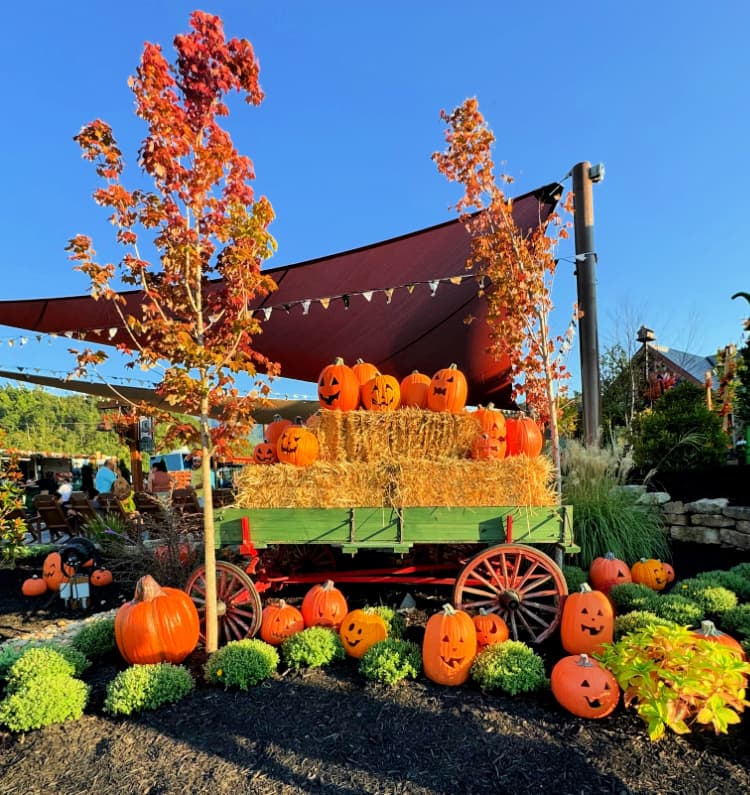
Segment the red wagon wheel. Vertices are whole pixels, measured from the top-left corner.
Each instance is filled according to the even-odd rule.
[[[260,597],[250,577],[238,566],[225,562],[216,562],[217,613],[218,623],[218,638],[219,644],[254,636],[259,629],[262,616],[262,607]],[[201,640],[205,643],[206,581],[206,573],[205,566],[200,566],[191,575],[184,589],[195,604],[199,615],[201,627]]]
[[[501,544],[480,552],[468,561],[459,574],[454,587],[454,606],[471,613],[481,609],[498,614],[505,620],[514,639],[527,639],[534,643],[546,640],[559,624],[564,598],[567,594],[567,584],[559,568],[549,556],[527,545],[515,544]]]

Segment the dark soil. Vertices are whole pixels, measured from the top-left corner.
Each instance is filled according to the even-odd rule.
[[[94,690],[83,719],[19,737],[0,731],[0,794],[101,792],[157,794],[233,793],[335,793],[343,795],[366,793],[493,793],[665,793],[750,793],[750,735],[747,720],[720,738],[701,731],[682,737],[670,734],[656,744],[649,741],[643,721],[620,705],[613,715],[601,721],[579,720],[560,709],[550,692],[513,697],[484,693],[471,684],[458,688],[439,687],[423,677],[391,690],[365,682],[353,661],[303,674],[283,673],[248,692],[227,692],[198,683],[195,693],[178,704],[131,718],[109,718],[101,710],[106,684],[123,665],[114,659],[96,665],[86,677]],[[58,599],[32,613],[18,583],[30,573],[26,567],[16,572],[0,571],[0,641],[29,633],[60,618],[81,618],[87,613],[69,614]],[[412,640],[420,640],[423,617],[445,600],[436,594],[416,594],[418,609],[407,630]],[[113,586],[95,607],[99,610],[118,605],[121,596]],[[539,649],[550,667],[563,653],[555,643]],[[199,673],[203,659],[199,652],[187,661],[195,673]],[[359,592],[349,601],[361,603],[374,595]],[[291,590],[283,595],[293,603],[297,594]],[[404,594],[390,593],[392,605]]]

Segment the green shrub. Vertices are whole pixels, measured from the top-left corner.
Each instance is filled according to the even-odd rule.
[[[710,580],[704,580],[697,577],[677,582],[673,587],[672,593],[687,597],[701,606],[707,616],[720,616],[737,605],[738,600],[736,594],[726,588],[712,585]]]
[[[390,607],[382,605],[376,606],[365,606],[364,611],[369,614],[375,614],[381,617],[385,622],[389,638],[402,638],[406,629],[406,622],[403,616]]]
[[[619,640],[622,636],[632,632],[644,630],[651,626],[678,626],[678,625],[664,618],[659,617],[655,612],[636,610],[625,614],[617,616],[614,622],[614,636],[615,640]]]
[[[84,654],[70,646],[48,642],[34,641],[15,646],[7,646],[0,650],[0,680],[7,679],[10,675],[10,671],[15,662],[31,650],[49,650],[62,657],[73,668],[69,675],[80,676],[92,663]],[[36,673],[48,673],[47,655],[34,654],[26,664],[29,668],[32,676],[35,675],[34,670],[36,666],[42,666]],[[51,665],[55,667],[58,663],[53,656]],[[69,666],[64,666],[65,670]]]
[[[659,599],[658,594],[643,584],[635,583],[627,583],[619,585],[613,586],[610,591],[609,596],[617,614],[621,614],[636,610],[654,612],[653,607],[654,602]]]
[[[744,563],[737,564],[728,570],[732,573],[737,574],[750,581],[750,562],[742,562]]]
[[[471,677],[485,690],[500,690],[511,695],[535,690],[545,686],[547,682],[543,659],[526,644],[520,641],[509,640],[502,643],[490,645],[476,656],[471,668]]]
[[[116,649],[114,626],[114,618],[109,619],[100,619],[83,625],[70,642],[73,647],[90,659],[103,657]]]
[[[723,614],[721,618],[721,628],[731,633],[735,633],[746,638],[750,638],[750,604],[742,604],[730,609]]]
[[[704,610],[700,605],[691,599],[677,594],[667,594],[656,598],[649,609],[660,617],[680,626],[697,626],[704,617]]]
[[[342,642],[337,632],[325,627],[313,626],[305,629],[286,639],[283,643],[281,648],[284,661],[287,666],[292,669],[322,667],[336,660],[344,660],[345,654]]]
[[[31,646],[27,645],[12,645],[8,644],[0,648],[0,681],[4,681],[8,678],[10,670],[13,665],[23,654]]]
[[[80,718],[88,700],[89,688],[85,683],[68,674],[56,672],[44,675],[30,676],[15,680],[11,677],[8,684],[8,694],[0,704],[0,722],[13,732],[23,732]]]
[[[370,680],[376,681],[393,686],[408,677],[414,679],[420,674],[422,658],[419,647],[413,642],[397,638],[390,638],[376,643],[368,649],[360,660],[359,669],[360,673]]]
[[[569,593],[579,593],[581,584],[588,583],[588,572],[578,566],[572,565],[564,565],[562,568],[562,573],[566,582]]]
[[[733,571],[717,570],[705,572],[697,574],[697,579],[710,582],[713,586],[726,588],[736,594],[739,600],[744,601],[750,600],[750,580],[739,573]]]
[[[167,663],[148,665],[134,665],[117,674],[107,687],[103,711],[115,715],[129,715],[136,711],[155,709],[165,704],[177,702],[192,691],[194,683],[189,671],[183,667]]]
[[[62,675],[72,677],[76,671],[74,663],[66,658],[60,649],[56,649],[48,646],[25,647],[10,668],[8,674],[8,685],[9,689],[37,677],[46,677]]]
[[[277,669],[279,662],[279,654],[273,646],[259,639],[245,639],[230,642],[210,655],[204,667],[204,674],[206,681],[212,684],[223,684],[226,689],[234,687],[244,690],[270,677]]]

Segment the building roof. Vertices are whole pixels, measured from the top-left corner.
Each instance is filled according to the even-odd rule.
[[[704,385],[706,373],[714,369],[716,362],[716,356],[703,356],[652,343],[648,343],[649,350],[655,352],[664,362],[668,366],[679,374],[700,385]]]

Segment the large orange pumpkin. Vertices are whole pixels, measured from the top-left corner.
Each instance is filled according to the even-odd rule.
[[[385,374],[379,374],[362,385],[360,392],[362,406],[368,410],[382,413],[395,411],[400,405],[400,388],[398,380],[393,376]]]
[[[275,447],[281,434],[292,424],[291,420],[285,419],[279,414],[274,414],[273,417],[272,422],[266,426],[264,435],[268,442]]]
[[[563,647],[570,654],[589,654],[600,650],[604,643],[612,642],[614,629],[614,617],[612,605],[606,595],[599,591],[593,591],[587,583],[583,583],[579,593],[574,593],[567,596],[564,603],[561,617],[560,632]]]
[[[618,704],[620,693],[620,689],[615,677],[597,661],[583,654],[564,657],[556,663],[551,672],[550,679],[551,690],[559,704],[574,715],[584,718],[601,719],[612,713]]]
[[[693,633],[698,638],[715,642],[725,646],[733,650],[744,660],[745,656],[744,650],[742,646],[736,639],[729,635],[718,630],[712,621],[705,620],[701,622],[701,627]]]
[[[631,566],[631,576],[634,583],[645,585],[653,590],[660,591],[666,587],[667,583],[667,574],[661,561],[654,559],[648,559],[642,558]]]
[[[423,409],[427,409],[428,395],[429,389],[431,382],[430,376],[421,373],[415,369],[412,373],[404,377],[400,382],[401,402],[401,407],[415,407]]]
[[[507,430],[505,417],[502,412],[494,408],[494,404],[491,403],[486,407],[479,406],[471,416],[478,422],[480,433],[485,433],[494,438],[500,439],[505,443]]]
[[[317,438],[311,430],[303,425],[294,424],[286,429],[279,438],[277,445],[277,456],[281,463],[299,466],[307,466],[313,463],[319,457],[319,446]]]
[[[470,453],[472,459],[477,460],[496,460],[505,458],[506,447],[505,441],[491,436],[485,432],[476,436],[473,441]]]
[[[388,633],[385,622],[381,616],[375,613],[369,613],[361,609],[356,609],[347,614],[341,624],[339,634],[346,654],[355,658],[361,658],[372,645],[386,639]]]
[[[509,629],[505,621],[497,614],[481,609],[479,614],[474,616],[472,620],[475,626],[477,638],[477,652],[481,651],[489,645],[505,642],[509,637]]]
[[[23,581],[21,588],[23,595],[32,597],[41,595],[47,592],[48,588],[44,578],[40,578],[35,575],[34,576]]]
[[[67,583],[69,579],[63,570],[61,556],[59,552],[51,552],[46,557],[43,563],[42,574],[44,580],[49,590],[58,591],[63,583]]]
[[[326,409],[337,409],[343,411],[350,411],[358,408],[360,400],[360,382],[352,369],[346,365],[341,357],[337,357],[333,364],[324,367],[318,379],[318,396],[321,406]]]
[[[456,364],[452,364],[447,368],[440,369],[433,375],[428,392],[427,408],[433,411],[446,411],[452,413],[461,413],[465,408],[468,392],[468,387],[465,375],[458,368]]]
[[[365,384],[380,373],[378,369],[374,364],[366,362],[359,357],[351,369],[355,374],[361,386]]]
[[[589,581],[593,589],[608,594],[613,586],[632,582],[630,569],[625,562],[615,557],[614,553],[608,552],[603,556],[597,557],[591,562],[589,572]]]
[[[297,608],[287,603],[282,599],[275,603],[269,604],[263,609],[260,630],[260,638],[270,644],[275,646],[279,645],[289,637],[305,628],[303,616]]]
[[[454,608],[447,603],[440,612],[431,616],[427,621],[423,641],[423,665],[426,676],[431,680],[439,684],[454,686],[463,684],[468,680],[472,664],[477,652],[477,633],[471,616],[467,613]]]
[[[191,598],[182,590],[161,586],[148,574],[137,581],[133,600],[121,606],[115,617],[115,640],[121,655],[130,664],[180,663],[194,650],[198,642],[200,629],[198,612]]]
[[[254,446],[253,451],[253,460],[256,464],[265,465],[274,464],[278,462],[278,458],[276,444],[279,442],[272,443],[268,438]]]
[[[340,590],[336,588],[332,580],[328,580],[321,584],[315,585],[305,594],[301,607],[301,611],[306,627],[315,626],[324,626],[339,629],[344,618],[349,611],[346,600]]]
[[[524,455],[531,457],[536,457],[541,453],[543,446],[543,436],[537,424],[530,417],[523,416],[506,419],[507,456]]]

